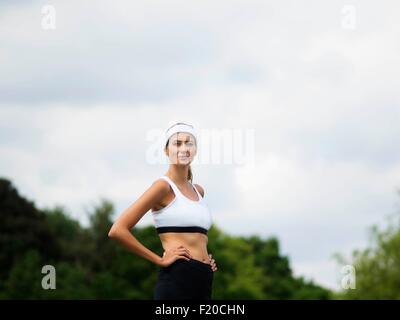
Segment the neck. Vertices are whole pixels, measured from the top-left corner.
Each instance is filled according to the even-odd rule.
[[[171,164],[166,174],[169,177],[177,184],[181,185],[185,185],[188,181],[187,177],[188,177],[189,166],[179,166]]]

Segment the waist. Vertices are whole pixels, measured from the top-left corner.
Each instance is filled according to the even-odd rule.
[[[207,248],[208,241],[208,237],[204,234],[200,233],[164,233],[159,235],[164,249],[165,250],[173,249],[181,245],[188,249],[193,259],[197,260],[201,262],[209,264],[209,260]]]

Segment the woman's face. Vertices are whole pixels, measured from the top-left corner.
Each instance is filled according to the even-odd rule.
[[[191,163],[196,155],[197,149],[196,142],[194,138],[190,133],[179,132],[170,137],[168,145],[166,149],[166,153],[170,160],[170,163],[175,164],[183,165],[187,165]]]

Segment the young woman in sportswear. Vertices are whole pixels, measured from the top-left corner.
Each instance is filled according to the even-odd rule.
[[[190,164],[197,152],[197,137],[193,126],[178,122],[167,130],[165,136],[165,153],[169,159],[169,167],[167,172],[153,183],[134,203],[123,212],[110,229],[109,236],[115,239],[131,251],[156,264],[160,267],[154,293],[154,299],[212,299],[212,293],[213,273],[218,269],[213,258],[208,253],[207,248],[208,240],[207,233],[213,222],[211,213],[204,199],[204,190],[200,185],[192,183],[192,175]],[[151,208],[155,226],[164,250],[163,257],[159,256],[144,246],[134,237],[130,231]]]

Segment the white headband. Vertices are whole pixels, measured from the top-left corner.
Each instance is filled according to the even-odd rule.
[[[194,136],[194,137],[197,143],[197,135],[195,129],[190,125],[179,123],[180,124],[175,124],[175,125],[171,127],[166,131],[164,144],[165,146],[169,139],[169,138],[176,133],[180,132],[184,132],[189,133]]]

